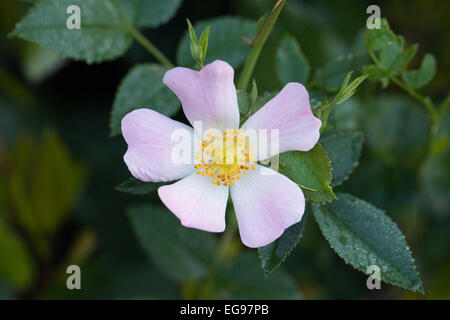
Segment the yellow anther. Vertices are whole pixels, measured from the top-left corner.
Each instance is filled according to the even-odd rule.
[[[215,135],[211,132],[206,133],[206,138],[200,143],[201,151],[196,153],[195,159],[200,159],[199,163],[195,164],[194,168],[199,169],[196,173],[203,176],[209,175],[212,178],[211,183],[218,186],[222,185],[226,186],[231,185],[235,185],[236,181],[240,179],[242,174],[246,174],[250,168],[255,169],[254,162],[249,160],[254,158],[253,152],[253,148],[249,148],[248,141],[249,137],[243,135],[243,130],[233,129],[228,129],[220,135]]]

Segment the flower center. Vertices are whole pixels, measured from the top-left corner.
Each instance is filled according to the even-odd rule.
[[[193,168],[198,169],[196,173],[203,176],[208,175],[212,177],[212,184],[219,186],[234,185],[241,177],[241,175],[246,174],[249,169],[256,169],[254,162],[253,148],[249,147],[248,138],[243,134],[243,130],[238,130],[228,129],[220,135],[215,135],[211,132],[208,132],[205,139],[198,144],[201,150],[197,152],[195,156],[196,164]]]

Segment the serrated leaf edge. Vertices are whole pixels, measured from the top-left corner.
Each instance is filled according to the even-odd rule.
[[[387,218],[391,222],[392,222],[399,231],[405,242],[405,248],[411,260],[411,268],[415,273],[419,281],[419,288],[413,290],[404,286],[400,284],[395,284],[382,278],[383,281],[391,285],[403,288],[403,289],[421,293],[421,294],[425,294],[423,287],[423,283],[418,272],[414,263],[414,258],[412,257],[412,253],[409,246],[406,241],[405,237],[398,226],[389,216],[385,214],[385,210],[380,209],[365,201],[358,198],[359,202],[361,202],[373,207],[382,212]],[[329,244],[333,250],[346,264],[359,271],[367,275],[367,270],[362,270],[357,268],[343,258],[331,244],[328,239],[328,238],[323,231],[320,223],[318,223],[316,218],[317,225],[318,224],[322,234]],[[313,204],[313,214],[316,219],[315,208],[322,205]],[[338,220],[334,217],[332,219],[339,222],[342,225],[346,226],[342,221]],[[368,245],[362,242],[370,251],[374,251]],[[382,258],[386,263],[392,267],[391,263]],[[353,233],[349,228],[346,229]]]

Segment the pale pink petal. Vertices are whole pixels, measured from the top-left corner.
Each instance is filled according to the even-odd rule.
[[[268,157],[284,152],[293,150],[306,151],[310,150],[318,141],[320,133],[321,121],[313,115],[310,107],[309,96],[304,86],[298,83],[288,83],[278,94],[253,115],[243,124],[242,129],[245,131],[249,129],[267,129],[268,153]],[[279,151],[272,150],[271,134],[270,129],[279,129]],[[258,153],[257,159],[262,160],[267,157],[261,156]]]
[[[123,136],[128,145],[128,149],[124,156],[124,160],[133,176],[141,181],[152,182],[169,181],[183,178],[194,171],[194,167],[192,159],[193,132],[192,128],[180,122],[171,119],[155,111],[148,109],[138,109],[129,113],[122,119],[121,126]],[[183,133],[188,137],[190,141],[184,141],[190,145],[185,147],[190,154],[187,161],[174,160],[172,153],[176,145],[180,144],[182,140],[176,140],[172,141],[172,134],[177,133]]]
[[[166,206],[170,210],[179,218],[183,226],[202,230],[210,232],[223,232],[225,228],[225,213],[228,196],[228,187],[224,186],[219,186],[211,184],[212,178],[209,176],[203,176],[193,173],[187,177],[173,184],[160,187],[158,193],[161,200]]]
[[[183,110],[187,118],[193,127],[195,121],[202,121],[203,132],[211,128],[223,131],[230,128],[237,129],[239,125],[239,113],[237,101],[236,89],[233,81],[234,71],[232,67],[224,61],[217,60],[202,68],[199,72],[188,68],[178,67],[172,69],[166,72],[163,81],[178,97],[182,104]]]
[[[285,176],[278,173],[271,169],[257,166],[256,170],[250,170],[234,185],[230,187],[232,199],[238,222],[240,235],[242,241],[246,246],[254,248],[264,246],[272,242],[282,235],[285,229],[300,221],[304,213],[305,203],[304,197],[300,187]]]

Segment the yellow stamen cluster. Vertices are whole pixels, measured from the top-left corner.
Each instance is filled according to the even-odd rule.
[[[211,132],[208,132],[205,139],[198,144],[201,150],[196,153],[195,158],[196,162],[195,169],[198,169],[196,173],[203,176],[209,175],[213,178],[211,183],[218,186],[222,185],[226,186],[235,184],[241,177],[241,175],[246,174],[249,169],[255,170],[253,150],[248,143],[248,137],[245,137],[242,130],[238,130],[228,129],[220,135],[215,135]]]

